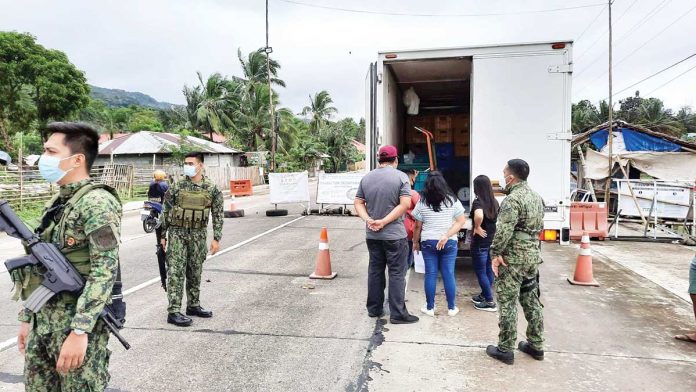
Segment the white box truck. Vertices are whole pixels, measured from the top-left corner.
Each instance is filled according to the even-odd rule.
[[[554,233],[565,243],[569,226],[572,44],[571,40],[541,43],[513,44],[442,49],[379,51],[377,62],[370,64],[366,80],[366,142],[367,146],[366,161],[368,170],[375,168],[377,151],[381,145],[395,145],[400,151],[400,161],[413,165],[414,158],[425,156],[423,135],[412,129],[419,125],[434,133],[438,170],[442,171],[453,189],[468,208],[473,198],[468,196],[474,177],[483,174],[495,181],[502,177],[502,171],[509,159],[522,158],[530,164],[529,184],[543,197],[546,206],[545,228],[552,239]],[[412,87],[419,99],[418,114],[404,104],[404,94]]]

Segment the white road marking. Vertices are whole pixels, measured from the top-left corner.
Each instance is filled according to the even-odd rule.
[[[305,216],[300,216],[300,217],[268,230],[255,236],[219,251],[214,255],[208,255],[206,260],[209,260],[239,248],[264,236],[274,232],[300,220],[305,218]],[[157,282],[160,282],[160,277],[155,277],[123,292],[123,296],[131,294]],[[17,338],[15,337],[0,343],[0,352],[1,352],[17,344]]]
[[[15,337],[12,338],[7,340],[1,343],[0,344],[0,352],[4,351],[6,349],[11,347],[15,345],[17,341],[17,338]]]

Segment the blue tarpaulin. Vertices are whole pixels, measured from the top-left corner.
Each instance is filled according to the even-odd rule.
[[[624,143],[627,151],[646,151],[669,152],[678,152],[682,150],[679,145],[663,139],[649,135],[627,128],[618,128],[613,131],[620,131],[623,135]],[[590,140],[599,151],[607,144],[608,134],[608,130],[604,129],[594,133],[590,136]]]

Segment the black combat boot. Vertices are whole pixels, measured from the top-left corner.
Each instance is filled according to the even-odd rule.
[[[195,316],[203,318],[210,318],[213,316],[213,312],[205,309],[200,306],[196,306],[192,307],[187,307],[186,310],[186,315],[191,316]]]
[[[537,350],[530,345],[527,341],[520,341],[518,345],[518,349],[523,352],[529,355],[535,359],[541,361],[544,359],[544,351],[542,350]]]
[[[172,313],[168,314],[167,321],[168,323],[181,327],[186,327],[192,325],[192,319],[183,315],[184,314],[182,314],[178,312],[176,313]]]
[[[514,352],[506,352],[499,350],[498,346],[489,345],[486,350],[487,355],[511,366],[514,362]]]

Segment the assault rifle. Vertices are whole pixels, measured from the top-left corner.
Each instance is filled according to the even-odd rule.
[[[0,200],[0,231],[25,242],[30,254],[24,256],[6,260],[5,265],[10,275],[14,270],[30,266],[42,266],[44,278],[41,285],[34,291],[24,303],[24,307],[33,313],[37,312],[52,298],[56,295],[65,292],[77,295],[81,293],[85,285],[85,281],[69,260],[64,256],[54,244],[44,242],[21,221],[6,200]],[[120,291],[121,282],[118,282],[119,293],[112,293],[113,303],[105,307],[99,316],[109,330],[128,351],[130,344],[117,331],[122,328],[125,316],[125,308]],[[120,268],[116,278],[120,281]]]

